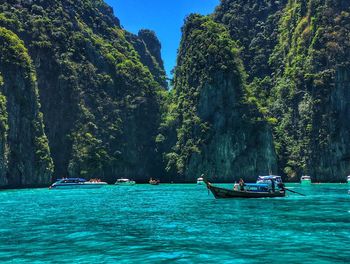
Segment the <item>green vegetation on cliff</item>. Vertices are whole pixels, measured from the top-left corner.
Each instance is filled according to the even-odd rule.
[[[339,181],[347,174],[350,168],[350,153],[347,147],[350,143],[349,134],[349,119],[347,107],[350,98],[347,91],[349,87],[348,83],[350,46],[346,39],[350,31],[350,3],[343,1],[329,1],[311,0],[309,1],[289,1],[280,20],[279,29],[279,41],[270,59],[276,73],[274,86],[271,92],[271,102],[269,106],[272,115],[276,117],[278,121],[275,127],[275,140],[281,163],[281,167],[287,175],[292,177],[304,173],[312,174],[316,180],[325,181]]]
[[[260,111],[273,127],[275,148],[278,155],[280,173],[284,174],[291,178],[297,177],[303,174],[311,174],[315,180],[324,181],[341,181],[349,173],[350,167],[348,112],[347,107],[350,98],[347,91],[349,70],[348,60],[350,55],[347,38],[350,28],[349,14],[350,10],[348,1],[303,0],[277,1],[241,1],[223,0],[214,15],[214,19],[228,27],[232,38],[241,45],[243,61],[249,73],[248,101],[256,103]]]
[[[154,175],[158,160],[155,150],[155,140],[160,118],[159,104],[160,94],[166,86],[164,69],[159,54],[160,45],[152,31],[143,31],[142,37],[132,36],[133,41],[142,43],[143,49],[137,50],[128,32],[121,29],[119,22],[114,16],[112,10],[102,1],[82,1],[60,0],[38,1],[6,0],[0,7],[0,26],[12,31],[20,37],[23,49],[28,49],[28,53],[20,53],[28,61],[32,61],[35,68],[29,77],[37,81],[43,115],[38,115],[38,119],[43,118],[48,139],[38,136],[34,144],[39,147],[49,143],[57,177],[67,175],[73,176],[100,177],[106,180],[112,181],[121,176],[128,176],[136,179],[149,177]],[[39,158],[44,159],[43,152],[37,151]],[[42,126],[34,125],[35,129],[40,130]],[[13,75],[19,73],[12,70]]]
[[[98,177],[112,182],[119,177],[129,177],[140,181],[158,175],[164,180],[191,181],[203,173],[222,181],[232,181],[233,177],[252,177],[269,172],[280,173],[291,179],[309,173],[316,181],[341,181],[350,172],[350,70],[349,66],[350,4],[348,0],[222,0],[212,16],[191,15],[186,19],[174,74],[174,88],[168,91],[163,63],[160,53],[161,45],[153,31],[144,29],[135,35],[123,30],[111,9],[101,0],[52,0],[40,1],[6,0],[0,4],[0,186],[31,186],[48,184],[52,176],[68,176]]]
[[[245,79],[245,74],[236,43],[230,37],[225,27],[216,23],[209,17],[204,17],[197,15],[191,15],[187,19],[182,30],[183,35],[178,55],[177,65],[175,71],[174,89],[171,102],[168,107],[170,112],[163,119],[172,129],[167,128],[167,131],[176,130],[176,140],[167,138],[162,141],[175,141],[172,151],[166,154],[168,171],[175,171],[185,177],[185,181],[192,181],[202,173],[206,173],[212,177],[216,175],[222,180],[231,181],[233,176],[237,178],[241,176],[251,177],[261,171],[268,173],[269,169],[275,169],[276,165],[273,147],[267,126],[254,105],[246,102]],[[174,133],[169,133],[170,137],[174,137]],[[255,164],[246,164],[249,160]]]
[[[23,43],[15,33],[0,26],[0,70],[1,74],[0,83],[1,94],[0,99],[0,123],[1,130],[0,167],[1,185],[16,186],[20,185],[25,186],[46,185],[50,183],[53,166],[47,139],[44,131],[42,115],[39,109],[40,105],[39,102],[36,78],[31,59]]]
[[[271,75],[272,71],[268,64],[269,58],[278,40],[278,25],[281,14],[285,5],[288,0],[222,0],[220,4],[216,9],[213,15],[215,21],[226,25],[230,33],[232,39],[236,40],[242,50],[241,55],[243,61],[248,74],[248,80],[252,80],[255,78],[263,78]]]

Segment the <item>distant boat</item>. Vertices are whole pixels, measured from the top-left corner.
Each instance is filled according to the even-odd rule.
[[[300,183],[303,184],[308,185],[306,184],[311,184],[311,177],[309,176],[302,176],[300,179]]]
[[[61,178],[63,179],[59,179],[48,188],[51,189],[77,189],[81,188],[88,189],[100,188],[107,185],[107,183],[106,182],[102,182],[98,180],[93,180],[87,181],[86,179],[82,178]]]
[[[197,185],[204,185],[205,183],[203,178],[202,177],[198,177],[200,178],[197,178]]]
[[[116,180],[115,185],[128,186],[136,185],[135,184],[136,182],[132,180],[124,178],[119,178],[121,179],[117,179],[117,182]]]
[[[160,184],[160,180],[151,178],[150,177],[149,184],[154,185],[159,185]]]
[[[347,183],[350,183],[350,175],[348,176],[347,177]]]
[[[247,184],[244,185],[244,189],[242,192],[239,188],[239,185],[237,184],[234,185],[234,189],[230,189],[219,187],[212,185],[209,181],[204,180],[208,188],[213,194],[216,199],[227,198],[264,198],[285,197],[285,191],[284,187],[278,188],[278,186],[275,186],[275,191],[271,190],[271,185],[267,182],[263,183]],[[274,177],[280,178],[280,176],[262,176],[258,177],[265,177],[260,179],[260,181],[267,180],[271,182],[271,179],[275,181],[273,178]],[[276,185],[282,184],[282,179],[280,182],[276,182]]]

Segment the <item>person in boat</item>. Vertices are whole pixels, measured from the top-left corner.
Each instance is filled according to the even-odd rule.
[[[285,186],[283,182],[279,182],[278,185],[277,185],[280,190],[281,191],[285,191]]]
[[[275,192],[275,180],[274,179],[270,179],[271,181],[271,188],[272,192]]]
[[[243,179],[241,177],[239,181],[240,191],[244,191],[245,189],[244,188],[245,184]]]

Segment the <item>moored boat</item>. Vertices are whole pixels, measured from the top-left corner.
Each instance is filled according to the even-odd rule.
[[[300,183],[303,184],[307,185],[312,183],[311,178],[310,176],[305,175],[300,178]]]
[[[107,183],[106,182],[102,182],[98,179],[96,179],[88,181],[86,179],[82,178],[61,178],[63,179],[59,179],[48,188],[53,189],[80,189],[78,188],[91,189],[100,188],[107,185]]]
[[[227,198],[265,198],[284,197],[286,190],[280,176],[269,176],[259,176],[257,183],[252,183],[244,184],[244,186],[240,186],[240,184],[235,183],[233,189],[229,189],[216,186],[213,185],[205,179],[203,180],[216,199]]]
[[[234,189],[229,189],[216,186],[212,185],[210,182],[206,182],[207,187],[212,193],[216,199],[227,198],[265,198],[284,197],[285,195],[285,190],[280,189],[274,192],[270,191],[267,191],[268,185],[266,184],[246,184],[245,189],[246,190],[242,191]]]
[[[150,177],[149,184],[154,185],[159,185],[160,184],[160,180],[151,178]]]
[[[135,184],[136,182],[132,180],[124,178],[119,178],[121,179],[117,179],[117,182],[116,180],[115,185],[128,186],[136,185]]]
[[[204,184],[204,179],[202,177],[198,177],[200,178],[197,178],[197,185],[204,185],[205,183]]]
[[[349,183],[350,185],[350,175],[348,176],[347,177],[347,183]]]

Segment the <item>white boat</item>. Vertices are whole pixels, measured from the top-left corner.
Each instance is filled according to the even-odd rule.
[[[117,179],[117,182],[116,180],[115,185],[129,186],[134,185],[135,185],[135,181],[129,179],[123,178],[119,178],[121,179]]]
[[[309,176],[305,176],[307,175],[303,176],[300,178],[300,183],[303,184],[311,184],[311,177]]]
[[[102,182],[98,180],[93,180],[87,181],[86,179],[80,178],[61,178],[63,179],[59,179],[48,188],[51,189],[78,189],[82,188],[87,189],[91,189],[100,188],[107,185],[107,183],[106,182]]]
[[[202,177],[198,177],[200,178],[197,178],[197,185],[204,185],[204,179]]]
[[[149,184],[154,185],[159,185],[160,184],[160,180],[151,178],[150,177]]]
[[[348,176],[347,177],[347,183],[349,183],[350,185],[350,175]]]

